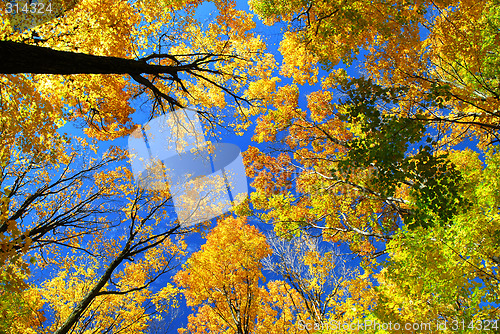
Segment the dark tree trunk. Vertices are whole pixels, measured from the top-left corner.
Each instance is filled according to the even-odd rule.
[[[144,61],[114,57],[98,56],[73,52],[59,51],[49,48],[8,41],[0,41],[0,73],[5,74],[30,73],[35,74],[59,74],[63,75],[72,74],[135,74],[157,74],[161,73],[170,74],[177,72],[174,67],[148,64]]]

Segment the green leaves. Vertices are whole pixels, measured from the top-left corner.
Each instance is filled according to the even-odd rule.
[[[392,105],[397,102],[398,95],[404,92],[404,89],[390,89],[375,85],[372,81],[361,78],[352,80],[348,83],[343,85],[342,89],[349,97],[341,102],[346,106],[345,112],[338,117],[347,123],[352,128],[356,128],[356,136],[348,144],[349,151],[346,159],[341,165],[351,165],[367,167],[371,164],[375,164],[379,170],[379,185],[387,193],[393,192],[398,183],[404,179],[405,175],[399,169],[404,160],[409,146],[421,140],[426,128],[421,122],[391,114],[383,113],[383,108]]]
[[[461,194],[461,176],[447,159],[445,154],[433,152],[432,146],[435,141],[427,133],[423,115],[412,118],[386,112],[390,107],[395,107],[399,97],[406,89],[386,88],[376,85],[369,79],[360,78],[352,80],[341,86],[348,98],[342,101],[346,108],[344,113],[338,117],[355,130],[356,136],[347,144],[348,152],[345,159],[339,162],[339,169],[374,166],[378,171],[370,183],[382,197],[392,197],[398,188],[404,185],[410,186],[410,196],[412,204],[412,210],[405,223],[412,227],[421,226],[427,227],[436,224],[446,224],[456,212],[467,208],[467,202]],[[416,154],[409,154],[408,149],[414,144],[420,144]],[[439,97],[443,94],[443,87],[437,87]]]
[[[451,86],[448,84],[441,84],[433,82],[430,87],[428,95],[428,99],[431,106],[437,106],[442,108],[445,105],[450,101],[452,97]]]
[[[446,160],[446,156],[440,156],[436,157],[430,154],[428,150],[424,150],[418,153],[416,158],[409,162],[410,167],[417,176],[420,181],[412,186],[410,193],[410,197],[415,205],[414,212],[407,222],[411,227],[420,226],[427,227],[436,224],[446,225],[454,215],[463,210],[467,210],[469,202],[463,195],[462,190],[462,183],[463,179],[461,175],[455,168],[453,164]]]

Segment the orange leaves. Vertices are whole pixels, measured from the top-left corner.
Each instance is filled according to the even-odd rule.
[[[395,216],[385,213],[384,199],[378,197],[377,192],[370,188],[370,183],[374,176],[374,168],[345,170],[337,163],[343,159],[353,135],[348,126],[340,117],[342,107],[332,103],[332,93],[328,91],[318,91],[311,93],[308,97],[309,112],[282,112],[282,108],[294,103],[295,91],[291,85],[280,90],[277,95],[283,98],[275,101],[277,109],[271,111],[259,119],[254,140],[273,140],[278,133],[286,135],[285,147],[278,152],[272,154],[264,154],[256,148],[251,148],[244,154],[249,178],[253,178],[252,186],[257,190],[250,196],[254,208],[265,212],[260,216],[263,220],[272,222],[279,233],[296,233],[303,228],[320,228],[325,239],[337,242],[345,241],[351,244],[351,249],[359,254],[367,255],[375,251],[371,237],[385,233],[377,224],[384,222],[384,228],[393,228]],[[344,219],[337,218],[344,213]]]
[[[259,280],[263,278],[259,271],[261,265],[258,261],[269,254],[269,248],[265,241],[265,237],[259,233],[255,227],[246,224],[245,219],[228,217],[220,222],[207,236],[207,241],[199,252],[193,254],[186,264],[186,268],[177,275],[176,282],[187,288],[185,295],[193,302],[207,298],[208,289],[224,293],[218,290],[223,284],[233,285],[242,281],[246,276],[253,284],[257,284]],[[201,290],[194,289],[196,285],[200,285]]]
[[[280,87],[273,101],[273,105],[277,108],[284,108],[284,113],[289,112],[294,110],[292,109],[298,107],[299,90],[296,84],[292,85],[288,85]]]
[[[144,309],[151,300],[159,309],[174,301],[175,288],[168,286],[155,294],[148,286],[169,269],[170,259],[182,253],[182,247],[171,244],[167,234],[154,234],[164,230],[165,223],[173,223],[168,191],[141,192],[134,185],[130,171],[123,164],[123,152],[114,151],[97,158],[98,149],[82,141],[72,142],[56,132],[68,122],[85,124],[84,133],[100,142],[128,135],[134,127],[131,116],[135,111],[133,101],[136,97],[158,98],[157,94],[134,84],[123,72],[135,75],[137,70],[118,71],[118,75],[98,74],[64,74],[82,73],[69,66],[57,75],[10,75],[0,77],[2,148],[1,164],[9,174],[8,182],[16,192],[9,201],[9,194],[3,193],[1,228],[16,240],[6,240],[7,254],[16,248],[21,252],[37,247],[43,248],[43,255],[39,255],[39,268],[54,266],[58,276],[46,280],[40,292],[52,319],[46,326],[46,331],[53,332],[73,314],[82,318],[74,319],[74,331],[90,330],[117,332],[122,329],[136,333],[142,333],[153,316]],[[271,76],[276,66],[273,56],[264,53],[265,43],[249,31],[255,27],[251,14],[236,10],[232,1],[214,1],[219,11],[217,24],[199,24],[194,18],[194,8],[202,2],[195,0],[136,1],[82,0],[72,9],[29,31],[16,33],[1,23],[0,37],[69,52],[137,59],[153,52],[169,54],[167,62],[154,57],[147,60],[153,69],[162,66],[163,72],[145,75],[161,92],[187,103],[200,105],[203,112],[227,109],[240,105],[239,95],[247,96],[255,102],[252,113],[271,101],[269,97],[275,93],[277,79]],[[240,220],[228,220],[228,225],[221,224],[205,247],[209,257],[199,259],[222,271],[214,281],[208,274],[202,282],[213,284],[215,293],[221,294],[219,282],[230,283],[231,304],[239,297],[242,305],[254,302],[246,293],[248,287],[255,296],[262,294],[258,284],[263,278],[259,260],[270,253],[264,237]],[[151,116],[166,111],[157,98],[148,108]],[[104,267],[107,262],[116,263],[120,272],[107,277],[109,267]],[[88,301],[91,305],[79,314],[74,312],[76,305]],[[97,294],[94,300],[84,299],[95,286]],[[250,318],[255,318],[256,308],[253,304],[247,309]],[[117,257],[128,247],[136,247],[122,258]],[[222,112],[216,112],[210,120],[221,121]],[[197,64],[192,72],[183,64]],[[225,100],[229,94],[236,101],[232,104]],[[169,71],[174,65],[182,68],[177,72]],[[117,260],[134,262],[123,266]],[[144,61],[123,63],[144,65]],[[96,284],[106,278],[105,286]],[[18,218],[22,225],[13,227]],[[217,253],[222,247],[227,253]],[[283,165],[290,162],[281,158]]]
[[[344,294],[334,287],[351,277],[351,273],[341,269],[335,274],[336,266],[340,263],[333,253],[321,253],[313,241],[296,244],[275,237],[269,239],[273,246],[274,257],[269,257],[271,250],[263,235],[254,228],[246,224],[244,219],[229,217],[221,221],[207,236],[207,241],[198,252],[194,253],[174,279],[182,288],[189,305],[196,307],[196,313],[189,316],[187,329],[180,329],[180,333],[221,333],[256,333],[261,334],[285,332],[296,333],[300,332],[297,326],[299,319],[306,321],[314,319],[318,321],[325,319],[326,309],[332,307],[333,298],[345,298]],[[282,281],[270,281],[265,288],[259,285],[263,279],[261,262],[265,263],[266,269],[284,277],[289,283]]]
[[[255,330],[256,333],[278,333],[284,331],[288,331],[291,333],[298,333],[297,325],[298,315],[306,313],[305,306],[298,292],[293,289],[290,285],[283,281],[271,281],[266,285],[267,291],[263,295],[262,299],[261,314],[259,315]]]
[[[298,110],[298,100],[299,92],[297,86],[293,85],[289,85],[280,87],[276,94],[272,95],[272,103],[276,109],[274,110],[270,109],[268,114],[259,117],[255,131],[254,140],[260,143],[267,141],[274,141],[277,132],[287,128],[295,118],[299,117],[303,114],[299,108]]]
[[[237,36],[242,36],[250,30],[255,28],[256,24],[252,19],[253,15],[244,11],[231,9],[227,11],[225,15],[226,23],[231,32],[231,34],[235,34]]]
[[[280,79],[275,77],[268,79],[266,78],[250,82],[250,83],[246,92],[245,95],[248,99],[262,99],[270,104],[275,98],[271,99],[272,94],[276,91],[276,84]]]
[[[191,306],[204,305],[198,307],[196,316],[190,316],[189,327],[193,332],[200,333],[204,332],[207,319],[212,324],[220,324],[212,329],[216,332],[224,332],[237,333],[236,328],[252,328],[255,317],[260,312],[258,302],[261,294],[259,284],[264,278],[261,272],[261,259],[270,254],[270,250],[263,235],[259,233],[257,229],[247,224],[245,219],[228,217],[219,221],[217,226],[206,236],[207,241],[200,250],[192,255],[182,270],[173,279],[179,286],[184,288],[183,293],[187,300],[187,304]]]
[[[194,19],[194,10],[202,1],[181,0],[122,2],[114,2],[106,0],[85,0],[79,2],[74,8],[39,26],[33,32],[20,34],[12,32],[6,39],[19,40],[58,50],[131,59],[137,59],[153,52],[158,52],[169,56],[157,56],[147,60],[149,65],[161,65],[166,70],[153,73],[146,78],[162,93],[185,104],[198,105],[204,111],[222,110],[228,108],[240,109],[240,95],[247,96],[255,103],[250,112],[254,113],[263,103],[254,100],[266,100],[274,89],[276,78],[270,78],[276,63],[272,55],[264,53],[265,45],[261,38],[249,32],[255,27],[251,14],[236,9],[233,1],[218,0],[213,2],[218,10],[216,23],[212,22],[205,26]],[[133,126],[130,116],[134,111],[130,104],[136,97],[147,94],[152,99],[160,99],[157,90],[154,94],[143,87],[139,88],[128,79],[123,77],[124,71],[117,71],[120,75],[99,75],[107,71],[90,69],[90,74],[81,74],[69,76],[43,75],[33,76],[36,90],[45,101],[36,101],[32,107],[56,112],[52,122],[59,127],[68,121],[79,121],[83,119],[87,126],[83,131],[89,136],[100,140],[113,139],[127,135]],[[154,101],[151,114],[165,112],[161,101]],[[242,124],[230,124],[239,130],[249,127],[245,115],[241,115]],[[182,68],[173,74],[168,66]],[[225,101],[228,95],[235,101],[232,105]],[[71,69],[69,65],[67,73],[82,73]],[[127,73],[137,75],[136,69],[132,69]],[[250,86],[251,81],[263,80]],[[22,83],[13,83],[15,89]],[[223,113],[219,113],[212,118],[220,117]],[[183,67],[186,63],[194,66]]]
[[[233,1],[214,0],[218,19],[203,25],[194,18],[200,0],[121,1],[83,0],[74,9],[27,33],[14,32],[0,22],[0,38],[36,43],[56,49],[137,59],[153,52],[169,54],[146,59],[152,68],[162,68],[165,72],[143,74],[157,89],[180,102],[197,106],[210,122],[228,123],[238,131],[246,129],[260,112],[253,139],[259,143],[274,142],[278,152],[269,153],[250,146],[243,158],[255,191],[250,200],[262,220],[273,223],[279,235],[299,235],[303,230],[320,232],[324,242],[347,243],[353,252],[366,258],[377,254],[409,214],[407,166],[392,166],[390,144],[405,131],[396,129],[378,155],[363,165],[364,155],[345,161],[356,144],[371,153],[385,138],[377,126],[365,127],[388,121],[383,116],[413,117],[421,108],[426,122],[439,122],[439,130],[461,140],[463,131],[475,128],[486,144],[498,129],[498,33],[488,25],[499,20],[494,6],[470,1],[331,1],[251,1],[251,6],[270,21],[284,20],[292,23],[293,31],[286,32],[279,49],[284,59],[280,74],[293,82],[279,88],[274,56],[265,52],[265,41],[251,32],[255,25],[251,14],[236,10]],[[175,304],[177,289],[169,284],[156,293],[147,286],[169,268],[170,260],[184,253],[185,247],[154,234],[168,222],[173,224],[169,190],[137,191],[128,167],[78,169],[68,166],[77,154],[77,145],[63,146],[68,141],[57,132],[66,122],[85,121],[87,135],[102,141],[125,136],[137,127],[132,123],[136,96],[152,99],[150,116],[165,112],[156,91],[149,91],[120,75],[78,74],[69,76],[49,75],[6,75],[0,77],[1,166],[9,173],[14,185],[31,186],[11,198],[8,188],[1,195],[1,261],[17,247],[21,253],[42,244],[48,255],[47,263],[59,265],[59,275],[46,281],[41,292],[57,319],[46,329],[53,332],[103,274],[102,258],[109,260],[119,255],[126,239],[137,243],[134,261],[121,266],[88,310],[86,322],[104,324],[97,330],[115,332],[114,322],[117,318],[129,332],[140,333],[147,330],[147,322],[154,317],[143,309],[149,300],[160,310]],[[296,286],[274,281],[264,288],[261,260],[272,253],[263,235],[242,218],[226,217],[208,234],[206,244],[190,258],[174,279],[197,313],[188,319],[190,332],[261,333],[293,332],[294,320],[324,320],[327,315],[317,309],[326,305],[335,309],[335,316],[350,318],[366,316],[376,296],[363,275],[351,281],[335,276],[335,255],[303,247],[302,263],[309,275]],[[333,70],[319,80],[319,65],[329,71],[341,61],[348,65],[361,49],[368,53],[362,72],[389,87],[408,87],[398,97],[382,99],[370,110],[377,114],[370,119],[364,101],[370,99],[370,86],[352,99],[352,105],[336,101],[338,87],[348,81],[344,70]],[[493,167],[481,187],[474,187],[483,174],[477,171],[481,166],[469,151],[450,155],[464,175],[469,175],[467,195],[497,208]],[[387,160],[386,169],[402,174],[388,196],[377,181],[382,154]],[[300,85],[322,85],[307,96],[307,108],[301,104]],[[335,282],[336,298],[305,297],[321,294],[325,285]],[[61,254],[61,245],[89,255],[76,259]],[[95,153],[80,162],[87,167],[96,163],[97,147],[81,145]],[[101,157],[109,162],[122,161],[124,154],[119,149]],[[497,254],[493,237],[483,242],[489,258]],[[484,234],[495,234],[496,217],[484,225]],[[47,189],[59,177],[68,177],[68,185]],[[254,104],[246,108],[240,106],[240,95]],[[355,120],[346,120],[355,108]],[[477,230],[469,240],[479,241]],[[406,149],[406,141],[393,150]],[[251,213],[250,205],[238,212]],[[177,65],[184,70],[169,73]],[[83,320],[77,330],[86,331]],[[38,193],[40,200],[28,202]],[[425,38],[421,27],[430,30]],[[9,220],[16,209],[20,214]]]
[[[256,129],[256,133],[252,139],[258,143],[267,142],[271,142],[275,141],[277,130],[274,123],[272,121],[271,117],[267,116],[260,116],[257,121],[258,124]]]

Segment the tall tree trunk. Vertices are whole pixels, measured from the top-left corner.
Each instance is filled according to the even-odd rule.
[[[63,75],[72,74],[139,74],[143,73],[148,74],[157,74],[162,73],[174,75],[177,71],[174,66],[151,65],[144,61],[114,57],[98,56],[80,53],[54,50],[50,48],[9,41],[0,41],[0,73],[5,74],[30,73],[37,74],[59,74]]]

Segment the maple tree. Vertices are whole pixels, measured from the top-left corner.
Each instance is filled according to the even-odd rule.
[[[438,76],[444,77],[444,65],[435,64],[436,57],[443,57],[444,48],[433,45],[445,35],[452,45],[465,52],[465,46],[458,47],[460,20],[485,13],[485,20],[472,20],[464,30],[482,36],[467,52],[480,52],[476,57],[463,57],[466,68],[481,68],[496,51],[490,40],[497,39],[495,1],[476,3],[462,2],[430,3],[424,2],[416,4],[375,2],[367,6],[364,2],[314,1],[306,4],[302,2],[251,1],[252,8],[270,24],[280,21],[291,22],[279,48],[284,60],[281,73],[293,79],[293,83],[279,88],[272,101],[273,109],[261,117],[254,138],[259,142],[270,142],[281,138],[284,145],[279,156],[270,156],[252,148],[248,153],[248,161],[255,161],[252,166],[257,192],[253,194],[258,209],[271,209],[262,219],[277,221],[277,227],[293,231],[299,226],[315,226],[316,222],[325,222],[328,229],[359,235],[367,250],[371,247],[366,237],[391,238],[386,232],[396,231],[400,222],[428,225],[436,214],[450,218],[456,210],[466,205],[458,188],[460,176],[446,158],[446,149],[474,132],[483,148],[494,139],[497,127],[494,122],[496,95],[479,97],[477,92],[466,96],[467,87],[446,87]],[[349,78],[343,69],[333,69],[341,60],[349,64],[363,48],[368,52],[362,64],[369,80]],[[307,111],[298,107],[299,84],[321,82],[321,89],[308,95]],[[334,94],[339,91],[347,97],[335,101]],[[329,72],[320,78],[320,64]],[[475,108],[477,114],[471,118],[467,108]],[[427,145],[416,147],[423,139],[427,139]],[[447,62],[457,67],[456,59]],[[332,215],[333,207],[341,212]],[[262,201],[271,196],[269,204]]]
[[[2,298],[16,298],[17,304],[21,306],[26,303],[33,304],[32,300],[39,293],[32,295],[26,291],[27,286],[24,281],[28,275],[28,266],[23,260],[22,255],[33,249],[48,251],[55,246],[65,244],[68,249],[80,249],[80,243],[83,237],[103,229],[106,225],[98,220],[94,221],[89,217],[103,211],[103,200],[109,199],[109,195],[94,189],[85,189],[89,192],[83,192],[82,183],[91,176],[92,172],[120,158],[114,153],[100,161],[82,162],[84,157],[76,157],[83,150],[78,150],[75,144],[71,157],[61,152],[57,165],[47,154],[24,154],[17,150],[1,168],[1,184],[5,200],[0,221],[0,243],[2,251],[0,253],[0,266],[4,269]],[[36,313],[37,308],[30,306],[28,310],[19,313]],[[32,264],[37,260],[31,256]],[[58,178],[53,176],[59,172]],[[58,149],[55,144],[52,149]]]
[[[182,287],[186,288],[183,292],[187,300],[187,306],[199,306],[196,317],[190,316],[190,332],[204,332],[211,331],[237,333],[254,333],[255,321],[260,314],[259,302],[262,292],[258,283],[264,279],[262,272],[260,260],[269,254],[269,248],[266,243],[263,235],[240,219],[228,218],[219,222],[218,226],[214,227],[207,236],[207,243],[203,245],[201,251],[192,255],[185,264],[186,268],[175,275],[175,281]],[[205,328],[205,324],[209,324],[209,328]]]
[[[251,196],[253,207],[264,211],[260,216],[261,220],[273,222],[279,234],[298,233],[300,229],[320,230],[325,240],[349,242],[353,251],[366,255],[376,251],[375,245],[378,240],[390,240],[393,234],[404,223],[412,227],[446,223],[457,209],[464,209],[468,203],[461,194],[460,182],[461,176],[446,157],[446,152],[440,152],[432,148],[434,139],[425,133],[426,127],[417,120],[384,113],[391,108],[397,108],[398,97],[405,92],[383,88],[363,79],[346,79],[337,86],[346,95],[335,104],[329,92],[315,92],[308,97],[309,112],[301,111],[297,105],[297,95],[290,94],[290,87],[283,87],[283,100],[276,98],[276,105],[278,110],[262,117],[256,128],[255,140],[266,142],[280,139],[282,146],[273,150],[280,152],[277,156],[266,154],[255,148],[250,148],[245,154],[250,177],[254,177],[253,186],[257,189]],[[420,145],[410,154],[406,151],[426,138],[427,145]]]
[[[248,87],[248,83],[257,77],[261,79],[269,75],[269,68],[273,67],[272,57],[262,52],[265,46],[257,37],[247,32],[253,25],[248,15],[234,9],[234,5],[221,1],[214,2],[219,11],[216,24],[211,24],[206,29],[194,20],[194,12],[200,2],[167,3],[138,1],[133,3],[102,3],[82,1],[62,15],[24,32],[15,31],[8,23],[8,16],[5,10],[1,10],[3,25],[0,34],[0,56],[3,64],[0,72],[5,74],[28,73],[41,75],[3,75],[2,80],[6,88],[4,100],[14,105],[21,99],[31,100],[40,113],[51,117],[56,124],[81,118],[91,125],[85,132],[94,138],[107,139],[129,134],[134,129],[130,117],[134,110],[129,104],[135,99],[147,95],[154,101],[151,114],[165,112],[163,105],[166,100],[171,106],[198,105],[200,114],[213,121],[220,115],[209,114],[216,107],[223,109],[229,101],[225,100],[225,95],[232,98],[233,105],[237,110],[247,93],[253,96],[247,100],[254,100],[264,94]],[[129,76],[105,75],[109,73],[124,74]],[[47,134],[54,134],[47,125]],[[96,29],[100,30],[100,34],[91,33]],[[42,74],[60,74],[48,76]],[[230,28],[237,25],[238,29]]]
[[[431,324],[427,330],[435,329],[439,322],[448,324],[439,331],[450,333],[462,330],[473,333],[481,333],[487,330],[498,330],[498,323],[489,320],[496,318],[498,314],[498,240],[498,215],[496,202],[499,195],[493,193],[498,181],[496,176],[498,153],[489,150],[483,167],[477,153],[467,149],[462,151],[456,150],[450,153],[450,159],[455,162],[464,177],[464,193],[472,203],[468,210],[456,213],[448,224],[429,228],[420,227],[414,230],[403,228],[386,244],[390,257],[376,265],[380,270],[373,271],[374,267],[365,273],[364,281],[350,287],[358,290],[354,298],[348,298],[345,302],[352,310],[349,315],[349,322],[367,324],[386,324],[390,323],[407,324]]]

